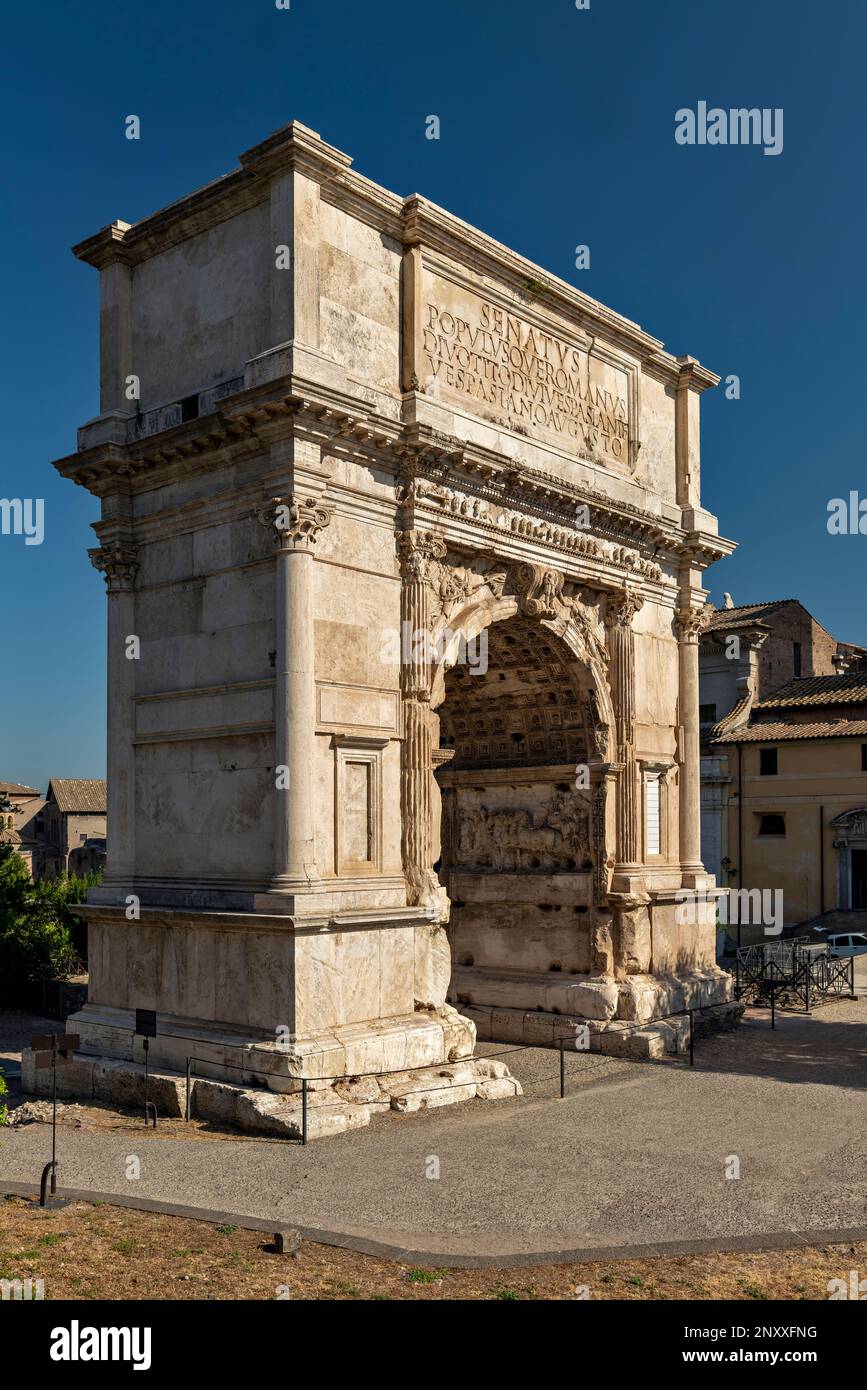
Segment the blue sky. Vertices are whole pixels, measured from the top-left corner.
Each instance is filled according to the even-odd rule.
[[[593,0],[585,13],[570,0],[443,0],[424,6],[397,0],[293,0],[287,12],[268,0],[151,0],[145,5],[52,0],[6,11],[2,120],[5,187],[1,266],[4,328],[0,353],[5,423],[0,448],[0,497],[45,498],[46,539],[40,547],[0,535],[0,778],[45,786],[49,777],[104,774],[104,602],[102,581],[87,559],[96,500],[53,472],[50,462],[74,451],[76,426],[97,414],[98,276],[71,256],[69,246],[117,217],[132,222],[234,166],[238,153],[295,117],[353,156],[357,169],[401,194],[422,193],[638,322],[676,353],[691,353],[720,374],[740,376],[741,400],[726,400],[721,388],[703,397],[703,497],[741,549],[707,575],[714,601],[729,589],[738,603],[797,596],[838,638],[867,644],[866,537],[827,535],[827,501],[857,488],[866,498],[864,348],[867,115],[863,70],[867,7],[859,0],[735,0],[715,5],[668,0]],[[712,106],[784,108],[784,149],[776,158],[755,147],[678,146],[674,112],[702,101]],[[124,118],[133,112],[143,120],[141,141],[124,139]],[[590,245],[591,269],[575,270],[577,244]],[[441,117],[441,140],[424,138],[429,114]]]

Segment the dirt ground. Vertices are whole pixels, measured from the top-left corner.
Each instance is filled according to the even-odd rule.
[[[60,1210],[40,1210],[37,1201],[8,1196],[0,1205],[0,1279],[44,1278],[46,1299],[175,1300],[565,1300],[588,1297],[598,1300],[826,1300],[828,1280],[847,1277],[850,1269],[867,1269],[867,1242],[750,1253],[720,1253],[506,1269],[454,1270],[419,1268],[288,1237],[285,1254],[276,1254],[270,1237],[232,1225],[225,1226],[94,1203],[75,1202]]]
[[[285,1138],[246,1133],[231,1126],[193,1118],[188,1122],[181,1117],[160,1116],[156,1127],[147,1124],[141,1110],[96,1102],[57,1101],[57,1127],[147,1134],[148,1138],[214,1142],[228,1138],[236,1142],[285,1144]],[[52,1104],[43,1097],[11,1098],[9,1106],[9,1127],[33,1123],[51,1126]]]

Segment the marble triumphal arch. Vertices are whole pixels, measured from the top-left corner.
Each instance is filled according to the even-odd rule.
[[[82,1058],[130,1059],[135,1008],[157,1011],[151,1060],[176,1068],[193,1043],[216,1077],[261,1079],[264,1056],[277,1089],[299,1077],[348,1077],[469,1059],[477,1035],[542,1044],[588,1035],[592,1049],[646,1052],[673,1044],[666,1014],[728,1000],[708,913],[678,913],[681,899],[713,889],[699,855],[698,648],[706,566],[732,549],[700,502],[699,397],[718,380],[690,356],[671,356],[656,337],[420,197],[398,197],[354,172],[348,157],[294,123],[245,153],[234,172],[131,226],[118,221],[74,248],[101,276],[101,406],[58,469],[101,500],[93,560],[108,586],[108,870],[82,911],[90,927],[89,1002],[69,1025],[82,1035]]]

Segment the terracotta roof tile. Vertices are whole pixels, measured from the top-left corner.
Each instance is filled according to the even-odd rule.
[[[40,792],[34,788],[23,785],[6,782],[0,782],[0,794],[26,796],[41,796]]]
[[[49,785],[49,797],[52,790],[59,809],[63,812],[78,813],[105,813],[107,806],[107,783],[103,780],[79,779],[52,779]]]
[[[707,616],[705,630],[712,631],[737,626],[753,626],[764,617],[779,608],[798,600],[786,599],[762,603],[736,606],[732,608],[711,609]]]
[[[845,674],[796,678],[776,691],[773,695],[754,706],[754,711],[846,704],[867,703],[867,673],[862,671]]]
[[[791,721],[769,722],[756,722],[712,736],[709,741],[714,744],[737,743],[775,742],[808,739],[819,739],[831,737],[859,737],[867,739],[867,720],[842,720],[801,723]]]

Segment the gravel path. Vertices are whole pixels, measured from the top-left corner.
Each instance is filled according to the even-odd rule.
[[[557,1097],[558,1054],[540,1049],[508,1056],[509,1065],[525,1086],[525,1097],[491,1104],[478,1101],[410,1116],[387,1115],[367,1129],[307,1146],[233,1139],[197,1143],[94,1130],[64,1130],[60,1137],[60,1185],[205,1208],[447,1253],[514,1254],[745,1237],[769,1233],[867,1229],[867,1000],[827,1005],[809,1018],[785,1014],[771,1033],[767,1015],[753,1011],[737,1032],[699,1041],[694,1070],[681,1063],[646,1064],[570,1055],[567,1099]],[[51,1139],[44,1125],[6,1131],[0,1142],[0,1180],[37,1182]],[[141,1159],[141,1177],[133,1182],[126,1175],[131,1152]],[[741,1177],[727,1178],[735,1158]],[[507,1054],[487,1043],[479,1051]]]

